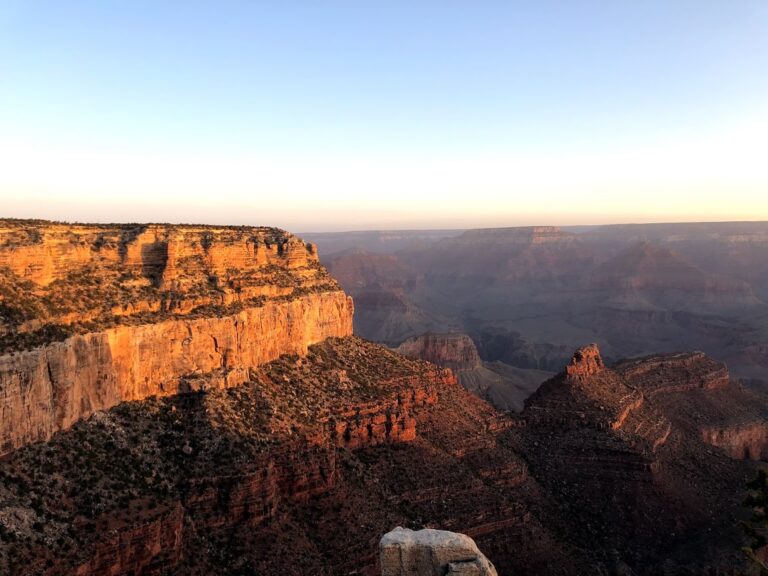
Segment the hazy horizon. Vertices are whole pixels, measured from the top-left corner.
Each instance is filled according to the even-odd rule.
[[[87,226],[92,225],[122,225],[127,224],[156,225],[207,226],[217,227],[236,226],[270,227],[279,228],[297,235],[376,233],[435,232],[461,232],[473,230],[485,230],[528,228],[545,228],[552,227],[567,230],[581,228],[585,229],[616,226],[622,227],[636,226],[695,225],[768,224],[768,220],[751,219],[737,220],[695,220],[683,221],[679,220],[659,221],[611,221],[600,223],[570,224],[566,223],[556,224],[545,222],[537,222],[529,224],[501,224],[494,226],[450,226],[444,227],[429,225],[418,227],[342,228],[312,229],[291,229],[264,222],[252,222],[200,220],[201,221],[185,220],[124,219],[120,220],[98,219],[58,219],[34,216],[10,216],[0,213],[0,219],[34,222],[38,221]]]
[[[0,65],[4,87],[0,94],[0,201],[2,216],[88,221],[155,221],[271,225],[295,231],[468,228],[535,225],[593,225],[627,222],[768,220],[768,78],[763,65],[768,59],[768,3],[752,0],[729,4],[686,1],[677,2],[560,4],[401,2],[373,5],[339,1],[318,5],[305,3],[177,2],[5,2],[0,8]]]

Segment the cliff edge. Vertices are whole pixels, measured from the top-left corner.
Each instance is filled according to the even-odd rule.
[[[287,353],[305,354],[308,346],[328,338],[352,335],[353,302],[319,263],[315,247],[286,232],[272,228],[156,225],[79,225],[7,220],[0,222],[0,417],[0,455],[37,440],[44,440],[82,418],[125,401],[203,389],[235,386],[248,380],[249,370]]]

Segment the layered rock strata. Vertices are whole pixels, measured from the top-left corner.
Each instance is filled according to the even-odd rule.
[[[481,360],[472,339],[467,334],[453,333],[440,334],[432,333],[427,333],[420,336],[410,338],[398,346],[396,351],[407,356],[421,359],[456,370],[466,370],[481,366]]]
[[[44,440],[83,417],[125,401],[200,389],[237,386],[249,380],[249,370],[287,353],[305,354],[308,346],[328,338],[352,334],[353,304],[317,261],[316,249],[289,234],[275,229],[248,228],[184,227],[164,225],[134,226],[79,226],[7,221],[0,224],[0,343],[6,352],[0,356],[0,455],[37,440]]]
[[[125,402],[108,411],[99,411],[46,442],[22,448],[0,460],[0,573],[46,575],[251,573],[295,575],[378,574],[378,539],[393,525],[456,531],[472,537],[503,574],[664,573],[669,558],[690,573],[737,569],[739,528],[728,519],[739,510],[743,483],[753,472],[751,461],[737,460],[704,442],[695,424],[726,412],[747,417],[740,402],[726,404],[731,388],[698,388],[646,397],[638,383],[607,367],[582,381],[560,375],[535,393],[521,419],[503,415],[459,386],[449,371],[408,359],[373,344],[349,337],[311,346],[306,357],[288,355],[250,371],[248,382],[236,387]],[[680,404],[691,399],[692,420],[680,420]]]

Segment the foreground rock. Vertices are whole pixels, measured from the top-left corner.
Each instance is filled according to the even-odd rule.
[[[498,576],[494,566],[478,549],[474,541],[466,535],[442,530],[426,529],[415,531],[398,527],[382,537],[380,544],[380,556],[382,576]]]

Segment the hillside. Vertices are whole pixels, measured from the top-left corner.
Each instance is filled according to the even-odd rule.
[[[755,474],[752,462],[765,454],[768,399],[731,382],[726,367],[701,353],[663,355],[622,362],[611,369],[603,364],[596,345],[578,350],[564,373],[542,385],[526,402],[521,448],[533,474],[570,520],[573,528],[573,542],[608,552],[638,574],[731,572],[742,561],[738,551],[743,535],[736,519],[744,516],[741,507],[745,483]]]
[[[0,572],[14,574],[161,574],[339,574],[375,570],[378,539],[396,525],[453,527],[473,536],[504,573],[564,574],[582,555],[556,540],[532,510],[538,490],[523,461],[508,447],[511,422],[457,385],[451,373],[424,362],[408,360],[371,343],[348,337],[313,345],[306,357],[288,355],[251,372],[249,381],[239,387],[124,403],[56,435],[51,442],[22,448],[0,463],[2,482]]]

